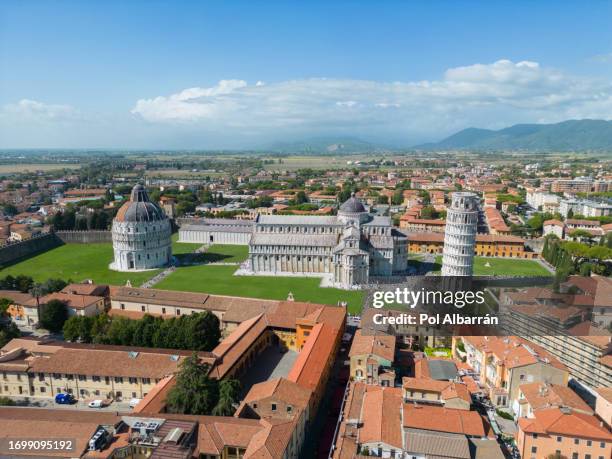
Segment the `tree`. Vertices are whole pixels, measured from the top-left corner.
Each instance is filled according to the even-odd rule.
[[[6,345],[10,341],[15,338],[22,336],[18,328],[15,323],[11,321],[6,323],[0,323],[0,348]]]
[[[40,322],[42,326],[52,332],[56,333],[61,331],[68,317],[68,311],[65,303],[59,300],[53,299],[46,303],[40,315]]]
[[[210,351],[216,347],[219,342],[220,336],[220,325],[219,320],[216,315],[208,311],[188,316],[188,323],[186,329],[186,334],[187,342],[185,347],[192,350],[203,351]]]
[[[80,321],[81,317],[76,315],[75,315],[66,320],[63,326],[62,330],[63,332],[63,336],[66,341],[75,342],[79,340],[80,334]]]
[[[391,199],[391,204],[394,205],[401,205],[403,202],[403,189],[397,189],[394,193]]]
[[[0,298],[0,319],[6,316],[9,305],[10,306],[12,302],[10,299],[4,298]]]
[[[389,198],[385,195],[379,195],[377,198],[377,203],[382,204],[389,204]]]
[[[421,218],[426,219],[432,219],[436,217],[436,211],[434,207],[430,205],[423,207],[421,211]]]
[[[234,412],[234,405],[238,399],[241,385],[239,381],[235,379],[224,379],[219,384],[219,400],[217,404],[213,409],[212,414],[216,416],[231,416]]]
[[[197,353],[194,352],[191,356],[187,357],[180,365],[180,369],[176,376],[176,384],[169,392],[166,399],[167,406],[167,410],[172,413],[200,415],[206,415],[211,414],[219,399],[219,391],[218,382],[208,377],[209,365],[200,362]]]
[[[305,192],[301,190],[297,192],[297,193],[294,200],[296,205],[303,204],[309,202],[308,198]]]

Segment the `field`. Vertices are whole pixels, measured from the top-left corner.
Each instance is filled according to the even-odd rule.
[[[199,265],[178,267],[176,271],[153,288],[211,293],[216,294],[273,299],[286,299],[289,292],[293,293],[295,300],[334,305],[341,301],[347,301],[352,312],[360,311],[363,298],[362,292],[319,287],[320,279],[316,278],[241,276],[232,276],[238,267],[234,265],[206,265]],[[110,243],[96,244],[67,244],[27,259],[9,267],[0,270],[0,276],[24,274],[33,277],[38,283],[51,278],[59,278],[76,282],[91,279],[96,283],[124,285],[128,279],[133,286],[138,286],[161,271],[155,270],[137,273],[122,273],[113,271],[107,268],[113,257],[112,247]],[[212,245],[204,256],[207,261],[238,263],[247,257],[247,247],[231,245]],[[198,248],[201,244],[178,243],[173,237],[173,251],[180,257]]]
[[[0,174],[25,173],[30,172],[43,171],[47,172],[50,171],[66,169],[79,169],[82,165],[74,163],[52,164],[42,163],[38,164],[34,163],[35,164],[4,164],[0,165]]]
[[[178,233],[172,234],[172,250],[174,255],[180,255],[190,253],[194,251],[199,248],[203,244],[195,243],[181,243],[177,242],[178,240]]]
[[[287,298],[289,292],[293,293],[295,300],[325,304],[335,305],[340,301],[348,301],[349,311],[355,313],[360,312],[363,299],[363,291],[347,291],[336,289],[319,287],[320,279],[316,278],[311,278],[259,276],[232,276],[237,266],[222,266],[198,265],[180,268],[156,285],[155,288],[171,290],[203,292],[216,294],[282,300]]]
[[[21,274],[30,276],[39,282],[52,278],[59,278],[76,282],[91,279],[96,283],[124,285],[128,279],[133,286],[138,286],[155,275],[159,270],[134,273],[123,273],[110,270],[108,266],[114,257],[111,243],[97,243],[95,244],[67,244],[27,259],[16,264],[0,270],[0,276],[11,275],[15,276]]]
[[[550,272],[535,260],[504,258],[480,257],[474,257],[474,276],[489,276],[493,275],[502,276],[551,276]],[[442,256],[436,256],[436,265],[441,266],[442,260]],[[490,266],[486,266],[487,262]]]
[[[208,248],[203,257],[206,262],[238,263],[242,262],[248,258],[248,246],[244,245],[232,245],[214,244]]]

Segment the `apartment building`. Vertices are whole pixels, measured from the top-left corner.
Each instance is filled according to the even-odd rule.
[[[595,414],[590,406],[569,387],[545,382],[535,382],[519,385],[519,397],[513,403],[512,410],[516,419],[521,418],[533,418],[536,411],[544,409],[565,407],[570,408],[577,412],[589,415]]]
[[[467,364],[471,366],[481,382],[487,387],[490,399],[495,406],[502,407],[512,407],[514,402],[518,398],[520,385],[532,382],[549,382],[554,384],[567,385],[569,375],[567,369],[559,360],[539,346],[519,337],[513,336],[502,337],[494,336],[466,336],[453,338],[453,350],[455,354],[459,340],[463,343]]]
[[[612,454],[612,436],[607,428],[594,416],[582,413],[566,407],[555,408],[536,410],[530,418],[523,417],[518,420],[518,431],[516,435],[517,445],[521,457],[525,459],[537,459],[550,456],[563,457],[574,459],[609,459]]]
[[[0,395],[51,398],[60,393],[69,393],[80,399],[98,397],[120,400],[126,398],[142,398],[164,377],[177,372],[181,362],[192,352],[162,349],[139,348],[120,346],[79,344],[50,340],[23,339],[11,340],[0,352]],[[202,358],[214,361],[211,355],[202,352]]]
[[[444,457],[450,459],[469,459],[476,458],[501,459],[503,455],[491,431],[478,412],[461,409],[453,409],[430,404],[425,401],[405,400],[402,393],[403,389],[370,385],[359,382],[352,382],[349,387],[348,394],[341,413],[341,422],[338,428],[331,457],[335,459],[345,459],[364,456],[373,456],[397,459],[412,458]]]
[[[403,397],[406,402],[415,402],[442,406],[449,408],[463,410],[470,410],[472,402],[470,392],[465,384],[452,381],[442,381],[429,378],[420,378],[404,377],[402,380],[402,393]]]
[[[612,387],[612,338],[605,328],[596,326],[592,322],[610,323],[610,298],[605,292],[609,291],[609,279],[600,277],[582,278],[571,276],[564,288],[575,284],[578,289],[576,295],[564,294],[557,294],[548,289],[528,289],[524,291],[511,293],[503,293],[500,298],[500,312],[505,333],[509,335],[529,336],[530,341],[540,346],[566,366],[571,376],[578,381],[592,388],[601,387]],[[588,284],[599,284],[593,296],[593,286]]]
[[[559,203],[559,213],[565,218],[569,217],[570,212],[574,215],[581,215],[585,217],[595,217],[608,216],[612,214],[612,205],[610,202],[598,201],[587,199],[562,199]]]
[[[514,236],[507,235],[477,234],[476,238],[475,255],[480,256],[486,256],[510,258],[537,258],[537,253],[526,251],[525,241],[521,238]],[[409,246],[409,253],[424,253],[441,254],[443,250],[444,240],[444,234],[440,233],[407,233]]]
[[[272,459],[293,459],[298,457],[295,421],[275,419],[246,419],[230,417],[173,415],[167,414],[153,416],[103,411],[85,411],[31,408],[31,409],[0,407],[0,441],[17,438],[31,438],[34,431],[37,438],[52,439],[70,439],[73,443],[71,450],[54,451],[49,456],[88,459],[141,459],[145,458],[160,459],[164,458],[199,459],[245,459],[266,457]],[[32,457],[30,450],[11,451],[11,457]]]
[[[364,331],[360,329],[355,333],[349,354],[350,360],[350,375],[353,380],[366,382],[368,384],[377,384],[390,386],[394,385],[395,377],[395,373],[392,367],[395,359],[396,336],[392,335],[378,334],[371,330]]]
[[[588,192],[592,191],[594,180],[589,177],[579,177],[572,179],[558,179],[554,180],[551,184],[551,193],[564,193],[566,192],[571,193]]]
[[[442,219],[426,219],[416,218],[409,215],[400,217],[400,228],[409,232],[423,232],[444,233],[446,226],[446,220]]]

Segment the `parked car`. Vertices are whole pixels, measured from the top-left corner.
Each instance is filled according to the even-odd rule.
[[[136,407],[141,400],[142,399],[136,398],[132,398],[129,403],[129,407],[133,409]]]
[[[71,404],[75,402],[75,401],[74,397],[70,394],[66,393],[57,393],[55,397],[55,403],[60,404]]]
[[[101,408],[105,406],[104,401],[99,399],[95,400],[93,400],[88,403],[88,407],[91,408]]]

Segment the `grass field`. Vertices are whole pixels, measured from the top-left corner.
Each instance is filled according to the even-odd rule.
[[[172,249],[173,255],[180,255],[194,252],[198,248],[203,244],[195,243],[184,243],[178,242],[178,233],[172,234]]]
[[[78,169],[82,166],[80,164],[72,163],[58,164],[35,163],[31,164],[4,164],[0,165],[0,174],[24,173],[29,172],[44,171],[48,171],[68,169]]]
[[[474,257],[474,276],[489,276],[493,275],[502,276],[549,276],[552,274],[535,260],[483,257]],[[435,261],[441,268],[442,256],[437,256]],[[487,262],[490,266],[486,266]]]
[[[31,276],[36,282],[44,281],[50,278],[59,278],[76,282],[91,279],[96,283],[119,285],[124,285],[128,278],[133,286],[138,286],[155,275],[159,270],[134,273],[123,273],[110,270],[108,266],[114,257],[111,243],[96,243],[94,244],[67,244],[25,260],[14,265],[0,270],[0,276],[13,275],[13,276],[21,274]]]
[[[231,245],[215,244],[210,247],[207,250],[203,255],[206,262],[215,262],[238,263],[242,262],[248,258],[248,246],[244,245]]]
[[[319,287],[320,279],[316,278],[283,277],[261,276],[233,276],[236,266],[222,266],[196,265],[198,266],[181,267],[154,287],[171,290],[203,292],[216,294],[282,300],[287,298],[289,292],[292,292],[296,301],[307,301],[317,303],[335,305],[340,301],[347,301],[349,306],[349,312],[358,313],[361,309],[364,294],[360,291],[345,291],[337,289]]]

